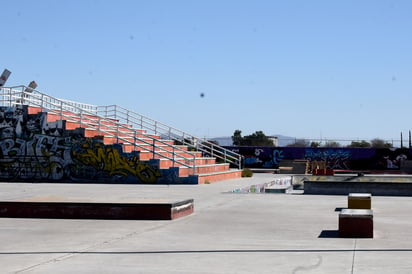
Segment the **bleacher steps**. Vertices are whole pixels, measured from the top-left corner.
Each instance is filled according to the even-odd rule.
[[[229,164],[216,163],[216,158],[210,157],[203,157],[202,152],[196,151],[189,151],[189,147],[185,145],[173,145],[175,141],[161,139],[161,137],[156,135],[147,134],[145,130],[137,130],[128,125],[121,124],[115,119],[101,118],[97,116],[84,114],[80,117],[79,115],[65,111],[60,114],[51,112],[47,112],[47,122],[52,123],[58,121],[63,121],[64,129],[72,131],[83,129],[84,137],[100,138],[104,144],[108,145],[113,144],[121,144],[124,153],[138,152],[139,161],[157,161],[158,169],[163,169],[178,168],[178,173],[179,177],[193,179],[199,184],[206,183],[210,183],[222,180],[241,177],[241,170],[231,170]],[[29,107],[29,114],[34,114],[45,111],[37,107]],[[195,171],[178,163],[186,161],[188,165],[193,165],[192,160],[194,156],[195,162]],[[156,145],[155,154],[151,149]],[[174,162],[170,159],[176,159],[179,162]],[[185,160],[181,157],[190,158]]]

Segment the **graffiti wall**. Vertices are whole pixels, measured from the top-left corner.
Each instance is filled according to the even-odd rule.
[[[412,159],[412,150],[407,148],[399,149],[354,148],[315,148],[293,147],[237,147],[231,146],[226,148],[245,156],[244,166],[248,168],[278,168],[281,160],[286,160],[305,159],[311,161],[322,161],[326,163],[326,168],[332,169],[351,170],[395,170],[400,168],[400,161],[405,160]]]
[[[101,138],[84,138],[84,129],[70,130],[65,130],[64,121],[54,122],[47,122],[47,113],[29,114],[26,106],[15,108],[0,107],[0,181],[31,181],[76,182],[123,183],[159,183],[165,180],[169,183],[178,180],[177,171],[172,169],[161,172],[156,166],[157,161],[147,162],[140,161],[137,153],[123,153],[121,145],[105,145]]]

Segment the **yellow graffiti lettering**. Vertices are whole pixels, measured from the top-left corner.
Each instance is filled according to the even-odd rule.
[[[128,159],[120,154],[118,150],[112,147],[105,147],[99,144],[95,144],[94,148],[91,148],[88,144],[82,146],[82,152],[73,152],[73,157],[82,162],[83,164],[93,166],[95,169],[106,172],[111,176],[119,175],[124,176],[132,175],[138,178],[143,182],[148,183],[156,183],[157,178],[161,176],[160,171],[145,163],[140,162],[135,156],[130,159]]]

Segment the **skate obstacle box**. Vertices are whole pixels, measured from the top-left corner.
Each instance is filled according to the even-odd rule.
[[[351,209],[371,209],[371,199],[372,195],[369,193],[349,193],[348,198],[348,208]]]
[[[369,193],[349,193],[347,198],[348,208],[341,211],[339,215],[339,236],[343,237],[373,238],[373,212],[371,209],[371,199],[372,195]]]
[[[346,238],[373,238],[373,211],[370,209],[343,209],[339,215],[339,236]]]

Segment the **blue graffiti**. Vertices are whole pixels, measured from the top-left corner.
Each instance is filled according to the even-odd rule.
[[[247,165],[251,165],[263,162],[258,158],[256,157],[245,157],[245,164]]]
[[[274,150],[273,153],[273,162],[275,165],[279,165],[280,159],[281,161],[284,157],[283,152],[282,150]]]
[[[263,165],[264,168],[269,168],[278,167],[280,162],[284,157],[283,151],[281,150],[276,149],[272,151],[271,158],[270,160],[265,162]]]
[[[332,149],[324,150],[306,149],[304,158],[310,161],[323,161],[326,163],[326,167],[330,169],[349,169],[348,165],[351,155],[350,151],[346,150],[334,150]]]

